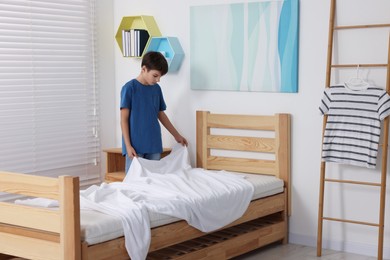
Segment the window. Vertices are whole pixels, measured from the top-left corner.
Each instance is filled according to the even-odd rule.
[[[0,0],[0,170],[48,176],[70,175],[79,176],[82,184],[94,183],[99,180],[100,170],[99,161],[100,155],[99,130],[98,91],[95,80],[95,59],[94,0]]]

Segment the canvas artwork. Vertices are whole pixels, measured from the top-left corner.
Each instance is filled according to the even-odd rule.
[[[268,1],[214,5],[190,6],[190,60],[191,88],[197,90],[259,91],[268,92],[298,92],[298,21],[299,15],[298,0],[286,0]]]

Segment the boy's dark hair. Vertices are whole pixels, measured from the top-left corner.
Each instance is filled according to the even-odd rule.
[[[168,71],[168,65],[167,61],[163,55],[159,52],[154,51],[150,51],[145,54],[142,59],[141,67],[145,66],[148,70],[157,70],[161,72],[161,76],[165,75]]]

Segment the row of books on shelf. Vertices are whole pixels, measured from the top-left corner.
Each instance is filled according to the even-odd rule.
[[[141,56],[144,49],[149,38],[149,35],[147,31],[142,29],[132,29],[128,30],[122,30],[122,38],[123,56],[126,57],[137,57]]]

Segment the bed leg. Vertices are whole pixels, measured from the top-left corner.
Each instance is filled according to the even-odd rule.
[[[285,233],[283,240],[282,238],[282,243],[283,245],[288,244],[288,240],[289,220],[289,214],[292,212],[289,212],[288,193],[286,189],[285,190],[285,199],[286,203],[284,211],[280,214],[282,214],[283,221],[285,222],[285,230],[284,235]]]
[[[82,242],[81,245],[81,259],[84,260],[88,260],[88,244],[86,242]]]
[[[286,212],[281,213],[283,214],[284,221],[285,223],[285,227],[284,238],[282,239],[282,243],[283,245],[288,244],[288,217],[286,213]]]

